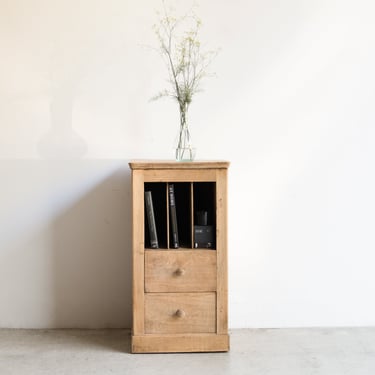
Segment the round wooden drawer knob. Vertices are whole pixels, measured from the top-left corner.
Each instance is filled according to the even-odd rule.
[[[175,313],[176,316],[180,318],[182,318],[186,316],[186,315],[185,311],[184,311],[180,309],[178,309]]]
[[[175,271],[175,275],[178,276],[183,276],[185,274],[185,270],[183,268],[179,268]]]

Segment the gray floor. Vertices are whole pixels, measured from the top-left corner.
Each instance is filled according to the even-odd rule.
[[[282,329],[236,330],[231,331],[231,351],[227,353],[173,354],[129,354],[130,342],[129,331],[121,330],[0,330],[0,375],[69,374],[130,374],[155,375],[159,374],[194,375],[202,374],[209,375],[231,374],[278,375],[375,375],[375,328],[343,328],[341,329]]]

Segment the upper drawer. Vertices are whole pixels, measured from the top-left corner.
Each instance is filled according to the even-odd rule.
[[[216,251],[212,250],[150,250],[145,252],[145,292],[193,292],[216,291]]]

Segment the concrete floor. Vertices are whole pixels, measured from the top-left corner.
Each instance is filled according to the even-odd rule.
[[[341,329],[279,329],[237,330],[231,331],[231,351],[227,353],[173,354],[129,354],[130,340],[129,331],[123,330],[0,330],[0,375],[70,374],[74,375],[87,374],[156,375],[160,374],[193,375],[249,374],[260,375],[375,375],[375,328],[343,328]]]

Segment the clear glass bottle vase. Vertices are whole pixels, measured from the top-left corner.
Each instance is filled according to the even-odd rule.
[[[180,126],[179,132],[176,139],[175,156],[176,161],[193,161],[195,158],[196,149],[192,145],[190,132],[186,122]]]
[[[188,111],[188,103],[180,103],[180,126],[178,134],[176,138],[175,145],[175,157],[176,161],[193,161],[195,158],[196,149],[192,145],[190,133],[188,125],[187,117]]]

